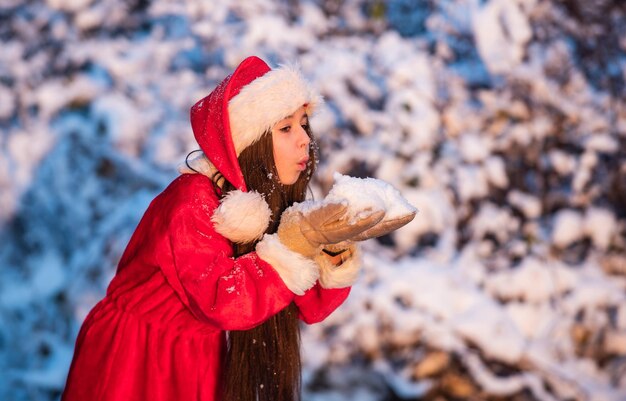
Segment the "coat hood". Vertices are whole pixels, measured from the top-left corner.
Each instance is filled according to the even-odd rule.
[[[237,189],[223,198],[221,204],[215,211],[212,219],[217,231],[232,241],[240,243],[250,242],[261,237],[268,226],[271,216],[269,207],[260,194],[249,193],[237,158],[242,151],[262,137],[274,124],[304,105],[309,115],[322,101],[322,97],[312,89],[296,67],[284,65],[272,69],[260,58],[253,56],[247,58],[207,96],[191,107],[190,114],[192,130],[203,154],[192,162],[195,170],[211,177],[217,171]]]
[[[245,192],[247,188],[237,158],[242,151],[262,137],[274,124],[304,105],[309,115],[323,100],[309,85],[296,67],[284,65],[272,69],[260,58],[253,56],[247,58],[207,96],[196,103],[191,109],[191,124],[195,138],[207,159],[233,186]]]

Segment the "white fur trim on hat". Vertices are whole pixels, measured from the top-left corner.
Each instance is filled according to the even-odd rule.
[[[226,194],[212,215],[211,219],[217,232],[235,243],[246,243],[251,242],[261,237],[267,228],[269,224],[271,216],[271,210],[261,194],[255,191],[245,192],[238,190],[234,190]]]
[[[267,235],[256,245],[256,252],[259,257],[270,264],[277,272],[289,290],[298,295],[302,295],[310,288],[314,285],[319,276],[319,272],[317,264],[312,260],[292,251],[283,244],[279,239],[277,234]]]
[[[359,275],[362,263],[360,253],[357,247],[353,245],[351,250],[352,256],[340,265],[338,266],[331,263],[328,258],[322,254],[316,257],[315,260],[319,266],[320,275],[319,280],[321,287],[328,289],[349,287],[355,283]]]
[[[291,114],[303,105],[307,104],[306,109],[308,114],[312,113],[315,108],[323,102],[322,98],[309,84],[303,77],[297,67],[283,65],[270,71],[243,87],[239,93],[229,101],[228,108],[231,132],[237,156],[246,148],[258,140],[262,135],[270,130],[274,124]]]

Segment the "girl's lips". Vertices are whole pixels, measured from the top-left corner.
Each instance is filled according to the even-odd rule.
[[[297,165],[300,171],[304,171],[306,169],[306,165],[307,165],[309,159],[307,158],[305,159],[303,159],[297,163]]]

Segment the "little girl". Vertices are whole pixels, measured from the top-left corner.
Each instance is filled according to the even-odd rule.
[[[321,322],[345,300],[360,266],[350,239],[373,227],[382,217],[380,213],[368,213],[359,220],[348,220],[345,204],[331,203],[309,212],[282,212],[295,202],[302,202],[316,162],[308,118],[321,100],[296,69],[284,66],[273,70],[259,58],[247,58],[209,94],[191,108],[191,127],[203,153],[151,203],[128,244],[104,299],[94,307],[81,327],[62,400],[153,400],[243,400],[291,401],[300,398],[300,372],[299,319],[307,323]],[[327,251],[326,244],[347,244],[345,249]]]

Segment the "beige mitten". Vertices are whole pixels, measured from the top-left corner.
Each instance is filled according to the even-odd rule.
[[[280,241],[291,250],[311,259],[319,252],[320,245],[337,243],[349,239],[374,226],[384,217],[384,211],[363,210],[355,216],[348,216],[348,206],[344,203],[328,203],[314,204],[310,202],[311,207],[302,207],[302,204],[291,207],[283,212],[277,234]]]
[[[412,221],[418,211],[414,211],[410,213],[400,217],[391,219],[384,219],[382,220],[371,228],[364,231],[352,238],[353,241],[363,241],[368,239],[373,238],[379,237],[390,233],[402,227]]]
[[[360,241],[388,234],[402,227],[412,221],[418,210],[408,202],[397,189],[384,181],[372,178],[359,178],[347,176],[336,173],[334,177],[335,183],[325,199],[326,202],[338,202],[342,200],[348,202],[349,206],[348,214],[353,214],[352,210],[360,211],[368,207],[377,210],[385,210],[385,216],[374,226],[350,238],[353,241]]]
[[[343,288],[353,285],[356,281],[359,275],[361,267],[361,259],[359,250],[356,244],[348,241],[344,241],[333,245],[323,245],[326,251],[340,252],[340,262],[338,265],[327,253],[321,252],[315,259],[319,267],[319,283],[324,288]]]

